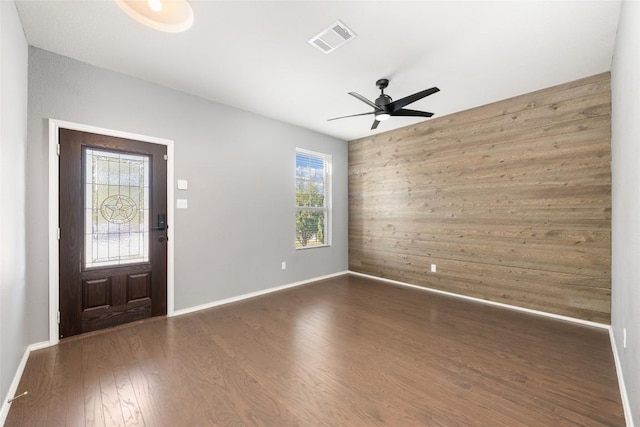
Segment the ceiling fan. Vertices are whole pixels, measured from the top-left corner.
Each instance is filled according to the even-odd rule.
[[[380,122],[387,119],[392,116],[430,117],[433,116],[433,113],[408,109],[402,108],[405,106],[435,93],[439,92],[439,88],[435,87],[421,91],[393,102],[391,97],[384,93],[384,89],[388,87],[389,79],[380,79],[376,81],[376,86],[380,89],[381,93],[374,103],[356,92],[349,92],[349,94],[370,106],[374,108],[374,111],[328,119],[328,121],[352,117],[374,114],[375,118],[370,130],[376,129]]]

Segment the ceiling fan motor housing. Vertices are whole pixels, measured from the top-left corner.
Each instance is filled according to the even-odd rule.
[[[375,101],[375,104],[379,107],[385,110],[388,110],[387,105],[391,103],[393,99],[389,96],[385,94],[381,94]]]

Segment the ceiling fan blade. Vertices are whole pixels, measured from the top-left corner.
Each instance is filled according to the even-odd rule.
[[[326,121],[331,121],[346,118],[360,116],[368,115],[376,113],[373,111],[371,112],[361,113],[352,115],[344,116],[329,119]]]
[[[390,113],[391,116],[423,117],[432,117],[435,113],[414,110],[406,109],[401,109]]]
[[[371,101],[359,94],[355,92],[349,92],[349,95],[353,96],[358,99],[377,110],[381,110],[381,108]]]
[[[440,91],[438,87],[434,87],[429,89],[421,91],[409,96],[402,98],[391,103],[387,106],[393,111],[398,111],[403,107],[407,105],[417,101],[427,96],[431,95]]]
[[[371,127],[371,130],[373,130],[377,128],[379,123],[381,122],[377,120],[374,120],[374,121]]]

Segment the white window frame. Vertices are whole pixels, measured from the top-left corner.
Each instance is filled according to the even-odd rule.
[[[332,155],[325,153],[318,152],[296,147],[296,160],[299,153],[322,158],[324,163],[324,207],[311,207],[303,208],[295,204],[295,213],[300,209],[315,211],[321,211],[326,212],[325,217],[325,238],[327,243],[307,246],[297,246],[297,238],[294,238],[294,245],[296,250],[303,250],[327,247],[330,247],[332,242]],[[294,219],[294,236],[297,236],[297,228]],[[294,178],[297,181],[297,169]]]

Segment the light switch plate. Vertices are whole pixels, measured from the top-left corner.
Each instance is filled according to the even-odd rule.
[[[177,188],[180,190],[187,190],[188,188],[188,181],[186,180],[177,180]]]
[[[177,209],[187,209],[188,207],[188,200],[186,199],[177,199]]]

